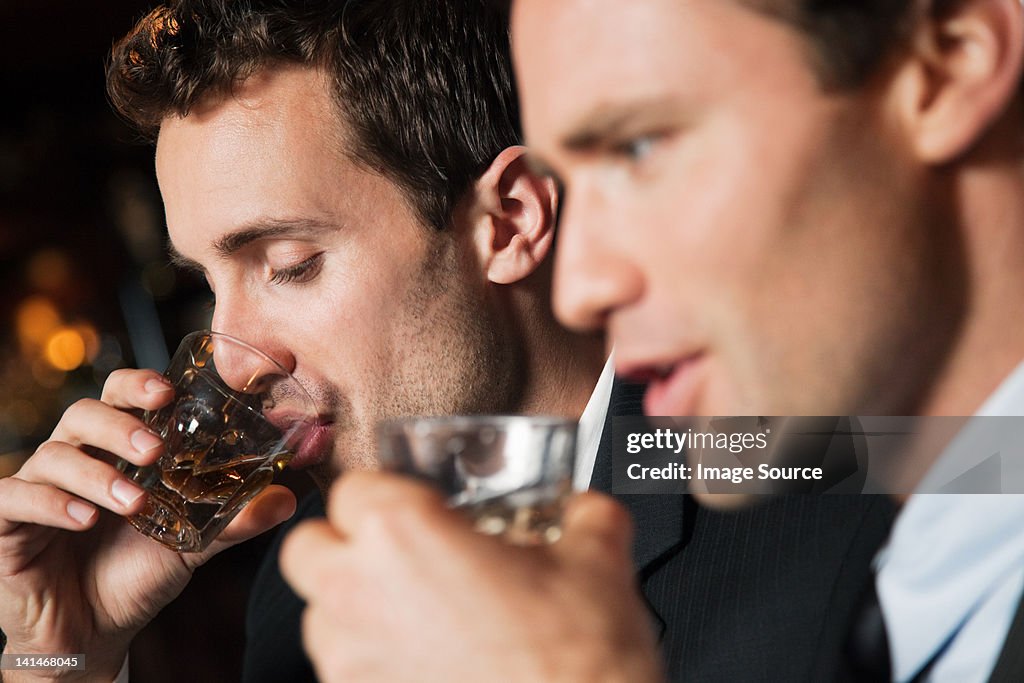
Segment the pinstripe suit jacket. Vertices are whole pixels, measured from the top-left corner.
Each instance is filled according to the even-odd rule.
[[[631,512],[636,528],[634,554],[641,586],[661,635],[662,651],[671,681],[832,681],[854,607],[866,582],[871,578],[870,562],[889,532],[896,509],[885,496],[835,495],[790,495],[739,512],[718,512],[701,508],[691,496],[631,495],[620,497]],[[642,414],[642,387],[616,384],[609,412],[621,416]],[[591,487],[608,491],[611,483],[611,429],[606,425]]]

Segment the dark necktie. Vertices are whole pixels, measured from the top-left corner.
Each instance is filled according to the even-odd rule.
[[[846,644],[845,652],[850,671],[858,681],[891,681],[889,645],[884,621],[875,586],[873,575],[854,613]]]

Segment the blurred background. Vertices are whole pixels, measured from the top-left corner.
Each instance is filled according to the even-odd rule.
[[[120,367],[147,367],[163,371],[169,352],[186,332],[209,325],[209,294],[204,282],[168,266],[162,209],[153,171],[153,149],[113,114],[104,95],[104,62],[110,46],[156,3],[127,0],[81,3],[66,0],[0,0],[0,241],[0,477],[14,473],[41,442],[47,438],[66,407],[82,397],[98,398],[108,373]],[[199,571],[186,593],[149,626],[132,648],[132,683],[238,680],[243,643],[244,607],[252,577],[269,540],[265,537],[224,553]],[[303,476],[291,474],[284,481],[301,493],[311,489]]]

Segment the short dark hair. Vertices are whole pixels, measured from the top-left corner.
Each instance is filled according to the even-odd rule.
[[[449,226],[456,204],[499,152],[521,140],[517,99],[512,76],[507,17],[488,0],[239,0],[173,0],[147,14],[113,49],[107,69],[107,90],[114,108],[146,135],[154,138],[166,116],[185,115],[202,99],[229,93],[233,85],[262,69],[279,64],[298,64],[322,68],[330,77],[342,120],[350,127],[346,150],[354,160],[396,182],[426,224],[440,229]]]
[[[795,27],[808,39],[820,82],[826,90],[849,89],[863,84],[873,75],[884,60],[902,46],[912,26],[913,13],[917,4],[914,0],[739,0],[744,4],[777,18]],[[941,15],[954,7],[961,0],[933,0],[929,8],[933,15]]]

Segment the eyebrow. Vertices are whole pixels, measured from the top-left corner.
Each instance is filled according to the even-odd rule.
[[[221,259],[226,259],[250,244],[261,240],[288,237],[294,238],[337,229],[338,225],[314,218],[262,219],[245,224],[233,231],[217,239],[213,244],[213,252]],[[182,254],[168,238],[167,248],[170,261],[174,266],[201,274],[205,273],[205,268],[198,262]]]
[[[624,130],[632,128],[637,117],[642,115],[645,120],[663,118],[673,111],[672,103],[661,98],[640,100],[623,104],[607,103],[598,104],[594,109],[584,115],[573,125],[568,127],[569,133],[562,137],[560,144],[565,149],[575,152],[586,152],[601,146],[605,140],[622,135]]]

